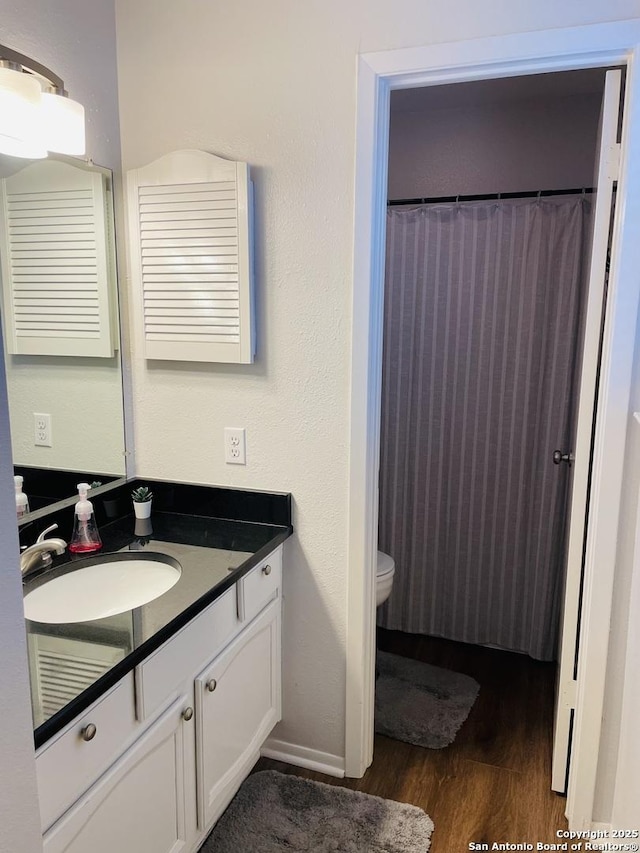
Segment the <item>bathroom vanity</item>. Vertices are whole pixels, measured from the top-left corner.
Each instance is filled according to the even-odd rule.
[[[154,483],[154,513],[145,534],[129,513],[100,526],[106,550],[164,554],[177,560],[183,570],[179,582],[162,596],[125,614],[65,625],[27,622],[35,710],[39,705],[41,723],[36,729],[36,762],[45,853],[107,853],[117,849],[127,853],[190,853],[198,848],[257,760],[261,746],[280,717],[280,635],[283,543],[291,533],[289,496]],[[185,508],[185,494],[205,515],[168,511],[174,502]],[[221,505],[230,494],[232,518],[222,518]],[[53,566],[53,573],[68,570],[68,557]],[[130,484],[113,493],[116,502],[130,492]],[[246,519],[237,518],[246,495]]]

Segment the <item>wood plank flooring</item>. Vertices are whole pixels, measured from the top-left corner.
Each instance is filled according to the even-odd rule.
[[[338,779],[262,758],[254,770],[274,769],[420,806],[432,817],[435,826],[430,853],[454,853],[470,850],[470,843],[515,843],[559,843],[555,831],[567,828],[564,798],[550,791],[552,727],[556,665],[536,662],[526,656],[438,639],[379,630],[378,644],[381,649],[421,660],[473,676],[481,685],[477,701],[453,744],[442,750],[427,750],[376,735],[373,763],[362,779]]]

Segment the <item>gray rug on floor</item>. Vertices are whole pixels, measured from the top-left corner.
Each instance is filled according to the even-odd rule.
[[[471,677],[415,660],[379,651],[377,655],[377,671],[375,711],[375,732],[402,741],[427,748],[440,749],[451,744],[470,711],[479,692],[479,684]]]
[[[417,807],[380,798],[274,771],[261,771],[248,777],[204,844],[199,853],[324,853],[425,853],[429,848],[433,824],[427,814]]]

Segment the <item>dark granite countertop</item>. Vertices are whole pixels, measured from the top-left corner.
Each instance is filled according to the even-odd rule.
[[[158,553],[175,558],[183,569],[176,585],[151,602],[115,616],[68,624],[48,624],[26,620],[30,665],[34,670],[37,656],[47,661],[48,673],[45,679],[31,672],[36,748],[45,743],[121,678],[288,538],[292,532],[289,494],[261,493],[153,482],[154,502],[151,520],[135,520],[128,497],[131,489],[143,481],[136,480],[100,496],[109,503],[105,507],[94,501],[103,547],[97,554],[125,552]],[[73,564],[88,556],[67,554],[55,559],[52,567],[25,580],[24,595],[56,574],[73,570]],[[68,508],[45,520],[58,522],[61,536],[68,540],[69,512]],[[85,674],[79,679],[66,660],[100,661],[83,667]],[[219,512],[223,504],[231,516],[245,515],[249,518],[221,518],[207,513]],[[117,517],[109,521],[109,511]]]

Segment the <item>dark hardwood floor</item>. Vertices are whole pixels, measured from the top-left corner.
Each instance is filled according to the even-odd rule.
[[[274,769],[420,806],[430,815],[435,824],[430,853],[454,853],[470,850],[470,843],[508,842],[514,844],[559,843],[555,831],[567,828],[564,798],[550,791],[552,727],[556,665],[538,662],[522,655],[444,640],[379,630],[378,647],[473,676],[481,685],[478,699],[452,745],[442,750],[428,750],[376,735],[373,763],[362,779],[338,779],[262,758],[254,770]]]

